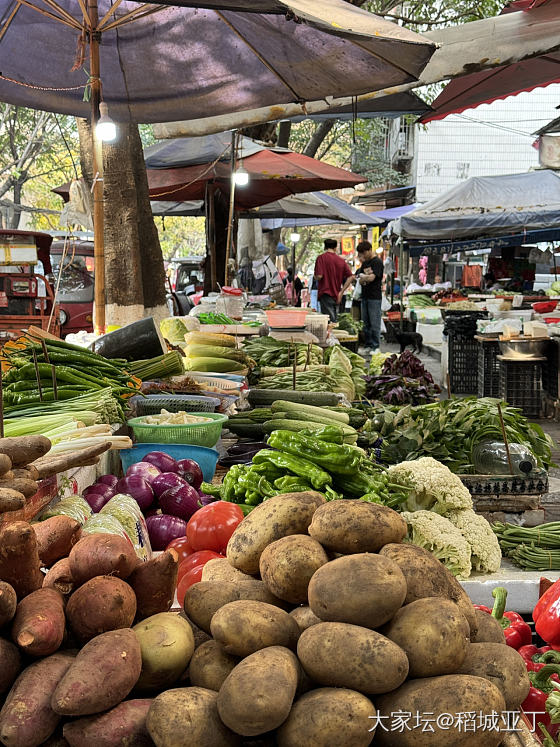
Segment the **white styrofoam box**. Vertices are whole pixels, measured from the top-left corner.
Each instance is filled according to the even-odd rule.
[[[533,315],[533,310],[512,310],[507,311],[500,311],[494,312],[493,317],[497,319],[518,319],[530,321]]]
[[[427,320],[433,323],[434,321],[439,322],[441,321],[441,307],[427,307],[421,308],[413,309],[418,323],[423,323]]]
[[[429,324],[417,323],[416,328],[416,332],[422,336],[424,344],[435,345],[441,345],[443,342],[443,336],[444,324]]]

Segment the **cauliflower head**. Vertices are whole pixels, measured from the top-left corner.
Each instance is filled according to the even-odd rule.
[[[395,483],[403,482],[413,486],[407,501],[401,505],[403,509],[413,512],[421,510],[430,510],[442,515],[453,510],[472,509],[473,505],[469,490],[464,486],[459,477],[450,471],[447,467],[431,457],[423,457],[417,460],[401,462],[388,468],[388,474]]]
[[[451,511],[446,515],[454,526],[458,529],[469,544],[471,549],[471,561],[473,569],[480,572],[489,573],[498,571],[501,564],[502,555],[498,539],[487,520],[470,509]]]
[[[413,512],[403,512],[402,515],[408,526],[408,533],[406,541],[424,548],[434,555],[459,579],[467,579],[472,571],[471,560],[471,547],[460,531],[446,518],[429,510],[420,510]]]

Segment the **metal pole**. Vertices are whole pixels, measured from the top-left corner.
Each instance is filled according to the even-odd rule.
[[[228,285],[229,267],[229,261],[231,250],[233,227],[234,212],[235,190],[235,180],[234,176],[236,163],[237,137],[237,130],[232,130],[230,169],[231,173],[230,186],[230,197],[228,223],[226,246],[225,271],[225,285]]]
[[[403,242],[402,237],[399,240],[399,266],[398,268],[400,280],[400,330],[402,331],[404,327],[404,283],[403,260]]]
[[[296,305],[295,280],[296,272],[296,242],[292,241],[291,263],[292,269],[292,296],[291,305],[294,306]]]
[[[100,38],[100,33],[96,31],[98,20],[98,11],[97,0],[88,0],[88,7],[90,22],[90,39],[91,111],[92,151],[93,175],[93,212],[94,234],[94,278],[95,330],[102,335],[105,331],[105,271],[104,238],[103,183],[103,169],[102,146],[96,134],[96,126],[99,116],[99,105],[101,97],[100,64],[99,46]]]

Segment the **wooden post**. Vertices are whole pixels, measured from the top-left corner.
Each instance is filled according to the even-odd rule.
[[[216,291],[217,279],[216,257],[215,216],[215,191],[216,189],[214,185],[208,185],[206,193],[207,195],[207,223],[206,227],[207,235],[207,245],[210,263],[210,292]]]
[[[237,131],[232,129],[230,168],[230,197],[226,246],[225,269],[224,273],[225,285],[229,285],[229,262],[231,251],[233,229],[234,215],[235,190],[236,186],[235,177],[237,142]]]
[[[98,11],[97,0],[88,0],[87,4],[91,26],[89,42],[90,48],[91,108],[92,153],[93,169],[93,213],[94,235],[94,299],[95,315],[94,324],[96,332],[103,334],[106,326],[105,311],[105,273],[104,238],[103,183],[103,170],[102,145],[96,134],[96,125],[99,118],[99,105],[101,98],[100,59],[99,51],[100,33],[96,31],[98,20]]]

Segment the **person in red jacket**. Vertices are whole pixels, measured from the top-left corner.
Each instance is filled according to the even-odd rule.
[[[318,256],[315,266],[314,275],[318,282],[318,297],[321,313],[328,315],[333,322],[337,321],[338,303],[339,295],[343,284],[346,279],[352,276],[352,272],[348,264],[337,252],[338,242],[332,238],[324,241],[325,252]]]

